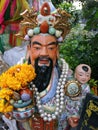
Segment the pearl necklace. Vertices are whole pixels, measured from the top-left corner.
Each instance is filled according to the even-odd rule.
[[[50,121],[54,119],[56,119],[57,116],[62,112],[64,105],[64,94],[65,96],[64,91],[64,87],[66,82],[66,78],[68,73],[68,69],[69,69],[68,65],[63,58],[62,60],[61,58],[62,64],[62,72],[59,79],[56,91],[56,97],[55,95],[56,104],[56,108],[55,112],[51,114],[44,111],[42,104],[41,106],[40,96],[40,92],[39,94],[38,90],[33,83],[32,81],[31,84],[33,89],[34,87],[35,92],[37,105],[40,115],[43,119],[45,121]]]

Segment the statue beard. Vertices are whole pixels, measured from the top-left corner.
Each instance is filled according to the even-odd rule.
[[[49,84],[50,81],[53,68],[53,62],[50,58],[44,57],[40,57],[36,59],[35,62],[35,71],[37,75],[34,81],[34,83],[38,89],[38,92],[41,92],[46,89]],[[50,62],[49,66],[45,65],[41,65],[41,66],[38,65],[38,61],[41,59],[43,59],[43,58],[49,61]]]

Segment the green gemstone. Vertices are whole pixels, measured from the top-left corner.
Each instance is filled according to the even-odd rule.
[[[50,27],[49,30],[49,34],[54,35],[56,31],[53,27]]]
[[[40,33],[40,29],[41,28],[37,27],[36,28],[35,27],[33,31],[34,33],[35,34],[39,34]]]
[[[22,104],[22,100],[18,100],[18,104]]]

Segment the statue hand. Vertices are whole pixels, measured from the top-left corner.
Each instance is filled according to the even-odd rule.
[[[70,117],[69,119],[68,117],[68,122],[71,127],[76,127],[77,126],[79,121],[79,117]]]

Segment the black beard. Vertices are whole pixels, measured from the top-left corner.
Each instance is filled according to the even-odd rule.
[[[40,58],[37,58],[35,61],[35,72],[37,75],[34,81],[34,83],[38,89],[38,92],[41,92],[46,89],[49,84],[52,72],[53,67],[53,63],[51,59],[50,58],[46,58],[49,60],[50,64],[49,66],[44,65],[40,66],[38,66],[38,62]],[[46,57],[41,57],[44,58]]]

